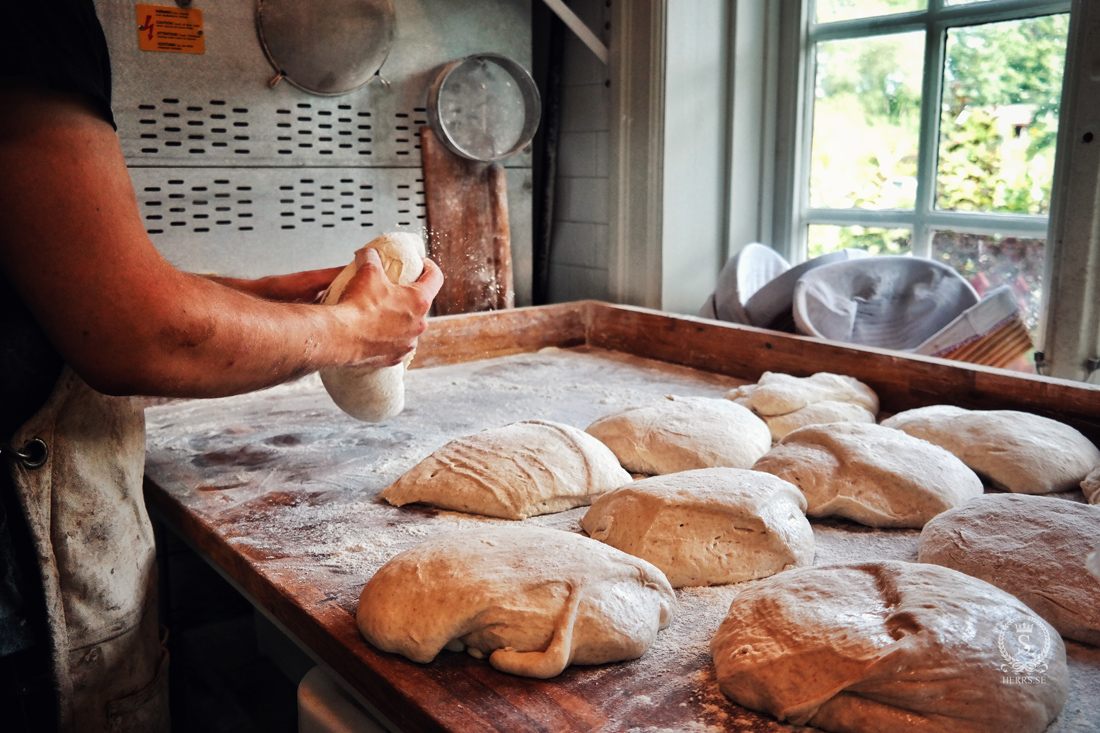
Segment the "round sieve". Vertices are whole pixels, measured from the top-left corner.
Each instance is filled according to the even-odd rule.
[[[531,76],[519,63],[503,55],[484,53],[463,58],[447,64],[437,76],[430,90],[428,104],[429,123],[437,138],[452,152],[467,159],[486,162],[501,160],[517,153],[530,143],[537,129],[541,113],[541,104],[537,88]]]
[[[395,39],[393,0],[328,0],[324,2],[304,2],[300,0],[260,0],[257,11],[257,26],[263,50],[278,73],[271,85],[282,79],[307,92],[325,96],[343,95],[362,87],[374,77],[387,57]]]

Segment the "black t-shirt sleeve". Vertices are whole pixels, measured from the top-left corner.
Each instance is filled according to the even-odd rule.
[[[4,24],[0,34],[0,77],[26,77],[55,90],[83,94],[98,108],[110,124],[117,129],[111,109],[111,73],[107,44],[92,0],[63,0],[49,3],[38,0],[16,0],[5,4]]]

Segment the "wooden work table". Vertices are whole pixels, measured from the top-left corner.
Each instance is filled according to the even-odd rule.
[[[174,402],[148,408],[147,501],[154,512],[212,562],[265,612],[395,726],[405,731],[693,731],[790,730],[770,717],[734,706],[718,691],[708,644],[739,586],[679,590],[679,614],[644,657],[627,663],[571,668],[549,681],[527,679],[496,672],[484,661],[445,651],[427,666],[374,650],[360,636],[353,620],[359,593],[370,576],[392,556],[438,533],[497,520],[415,506],[396,508],[378,500],[380,491],[439,446],[456,437],[523,419],[551,419],[584,428],[598,416],[668,394],[717,396],[770,370],[805,376],[821,370],[849,374],[877,389],[886,413],[939,402],[974,408],[1014,408],[1045,414],[1077,426],[1095,442],[1100,440],[1100,388],[870,349],[856,349],[751,328],[598,303],[582,303],[433,319],[408,378],[405,413],[377,426],[357,422],[334,407],[316,376],[258,393],[231,398]],[[879,559],[916,560],[917,530],[876,530],[846,521],[814,520],[818,564]],[[1100,649],[1066,642],[1073,685],[1065,710],[1051,730],[1091,731],[1100,717]],[[532,524],[577,532],[585,508],[525,520]]]

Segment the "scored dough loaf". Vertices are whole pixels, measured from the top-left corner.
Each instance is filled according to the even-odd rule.
[[[753,469],[773,474],[796,485],[806,496],[809,516],[819,517],[837,515],[874,527],[921,527],[934,516],[983,493],[981,480],[956,457],[940,447],[898,431],[873,424],[852,423],[806,426],[791,433],[753,465]]]
[[[980,497],[935,517],[921,531],[918,561],[949,567],[988,582],[1017,597],[1056,628],[1063,637],[1100,646],[1100,585],[1085,568],[1088,556],[1100,542],[1100,508],[1058,498],[1009,494],[993,494]]]
[[[1100,464],[1100,450],[1075,428],[1055,420],[1025,412],[1008,410],[971,410],[949,405],[936,405],[901,412],[883,421],[882,425],[900,430],[938,445],[952,452],[981,476],[988,478],[995,487],[1016,493],[1040,494],[1070,490],[1077,487],[1093,467]]]
[[[349,415],[365,422],[380,422],[396,416],[403,410],[405,401],[404,374],[414,355],[410,353],[401,364],[389,367],[348,366],[320,370],[320,377],[333,402]],[[388,278],[395,283],[408,286],[422,275],[425,250],[424,241],[419,235],[407,232],[386,233],[370,241],[366,246],[377,250]],[[322,303],[337,303],[347,285],[359,268],[354,261],[338,274],[322,298]]]
[[[730,401],[719,398],[670,396],[653,403],[604,416],[591,424],[586,431],[608,446],[625,469],[634,473],[655,475],[695,469],[718,467],[748,468],[771,447],[771,436],[766,424],[747,409]]]
[[[807,425],[837,422],[875,422],[879,406],[878,396],[868,386],[851,377],[821,371],[809,377],[801,378],[781,373],[765,372],[758,383],[734,388],[725,397],[750,409],[767,422],[774,441],[778,441],[794,430]]]
[[[806,500],[794,485],[768,474],[743,469],[716,468],[694,470],[642,479],[597,498],[580,522],[583,529],[593,538],[648,561],[662,570],[673,587],[734,583],[765,577],[789,568],[812,565],[815,547],[812,528],[805,516]]]
[[[359,599],[356,618],[360,633],[375,647],[424,663],[432,661],[443,648],[467,651],[477,658],[489,657],[490,665],[503,672],[538,678],[554,677],[571,664],[589,665],[638,658],[649,649],[659,630],[670,624],[676,609],[675,595],[661,571],[644,561],[578,534],[528,526],[478,528],[434,537],[388,561],[366,584]]]
[[[597,439],[574,427],[550,421],[530,420],[490,429],[451,441],[420,462],[382,492],[381,497],[395,506],[418,502],[446,509],[516,520],[590,504],[596,497],[630,482],[632,477],[619,464],[613,453]]]
[[[758,581],[743,590],[732,602],[728,615],[710,642],[720,690],[739,705],[770,713],[782,721],[833,731],[864,733],[919,731],[1039,733],[1058,715],[1068,697],[1069,679],[1064,644],[1052,628],[1016,598],[987,583],[946,568],[915,563],[885,562],[795,569]],[[1027,665],[1016,672],[1012,663]]]

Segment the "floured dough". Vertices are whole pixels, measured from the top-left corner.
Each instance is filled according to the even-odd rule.
[[[1095,505],[1100,503],[1100,464],[1082,480],[1080,486],[1088,502]]]
[[[922,530],[919,546],[919,561],[952,568],[988,582],[1017,597],[1045,619],[1064,637],[1100,646],[1100,585],[1085,568],[1088,556],[1100,541],[1100,508],[1056,498],[991,493],[935,517]]]
[[[1029,413],[1009,410],[972,410],[946,405],[939,405],[904,411],[883,421],[882,425],[898,429],[941,446],[953,453],[980,475],[989,479],[995,487],[1016,493],[1041,494],[1074,489],[1100,461],[1100,450],[1076,429],[1054,420]]]
[[[420,462],[382,492],[381,497],[395,506],[418,502],[446,509],[516,520],[590,504],[596,497],[631,481],[631,477],[619,464],[613,453],[598,440],[574,427],[549,421],[532,420],[491,429],[451,441]]]
[[[765,418],[774,440],[778,441],[800,427],[838,422],[852,422],[875,423],[876,415],[861,405],[848,402],[824,401],[812,404],[788,414]]]
[[[545,679],[559,674],[570,664],[589,665],[638,658],[648,650],[659,631],[671,622],[676,606],[674,594],[663,574],[651,564],[581,535],[545,528],[516,526],[481,528],[437,536],[393,558],[370,579],[360,595],[356,618],[359,631],[372,645],[422,663],[431,662],[444,647],[456,652],[464,648],[476,658],[489,657],[490,665],[504,672]]]
[[[910,731],[1029,733],[1043,731],[1062,709],[1068,695],[1069,679],[1063,642],[1052,628],[1016,598],[982,581],[943,567],[901,561],[795,569],[757,582],[739,593],[710,645],[721,691],[736,703],[774,715],[780,720],[827,730],[864,733]],[[1017,674],[1011,663],[1023,665]]]
[[[766,424],[744,407],[720,398],[692,397],[667,397],[656,402],[603,417],[592,423],[586,431],[610,447],[624,468],[631,472],[652,475],[703,468],[720,467],[748,468],[771,447],[771,436]]]
[[[814,555],[814,535],[805,515],[806,500],[795,486],[768,474],[743,469],[715,468],[688,471],[643,479],[597,498],[581,521],[582,528],[593,538],[653,563],[664,572],[673,587],[724,584],[765,577],[790,568],[812,565]]]
[[[350,366],[320,370],[320,377],[333,402],[349,415],[366,422],[380,422],[395,416],[403,410],[405,397],[404,386],[404,374],[414,355],[410,353],[402,363],[391,367]],[[377,250],[387,275],[392,282],[405,285],[415,282],[422,275],[425,250],[423,239],[418,235],[406,231],[380,235],[365,246]],[[322,299],[322,303],[336,303],[358,268],[354,261],[337,275]]]
[[[872,413],[877,413],[879,406],[877,395],[866,385],[851,377],[821,371],[809,377],[800,378],[781,373],[765,372],[752,390],[747,406],[760,416],[784,415],[818,402],[832,401],[859,404]]]
[[[773,440],[778,441],[790,432],[806,425],[836,422],[874,422],[879,408],[878,396],[868,386],[851,377],[824,372],[801,378],[781,373],[765,372],[758,383],[734,388],[727,393],[727,398],[750,409],[765,420],[771,431]]]
[[[982,481],[957,458],[944,449],[901,432],[873,424],[851,423],[806,426],[788,435],[766,455],[754,464],[753,469],[771,473],[798,486],[807,498],[809,516],[818,517],[836,515],[875,527],[921,527],[934,516],[983,493]]]

